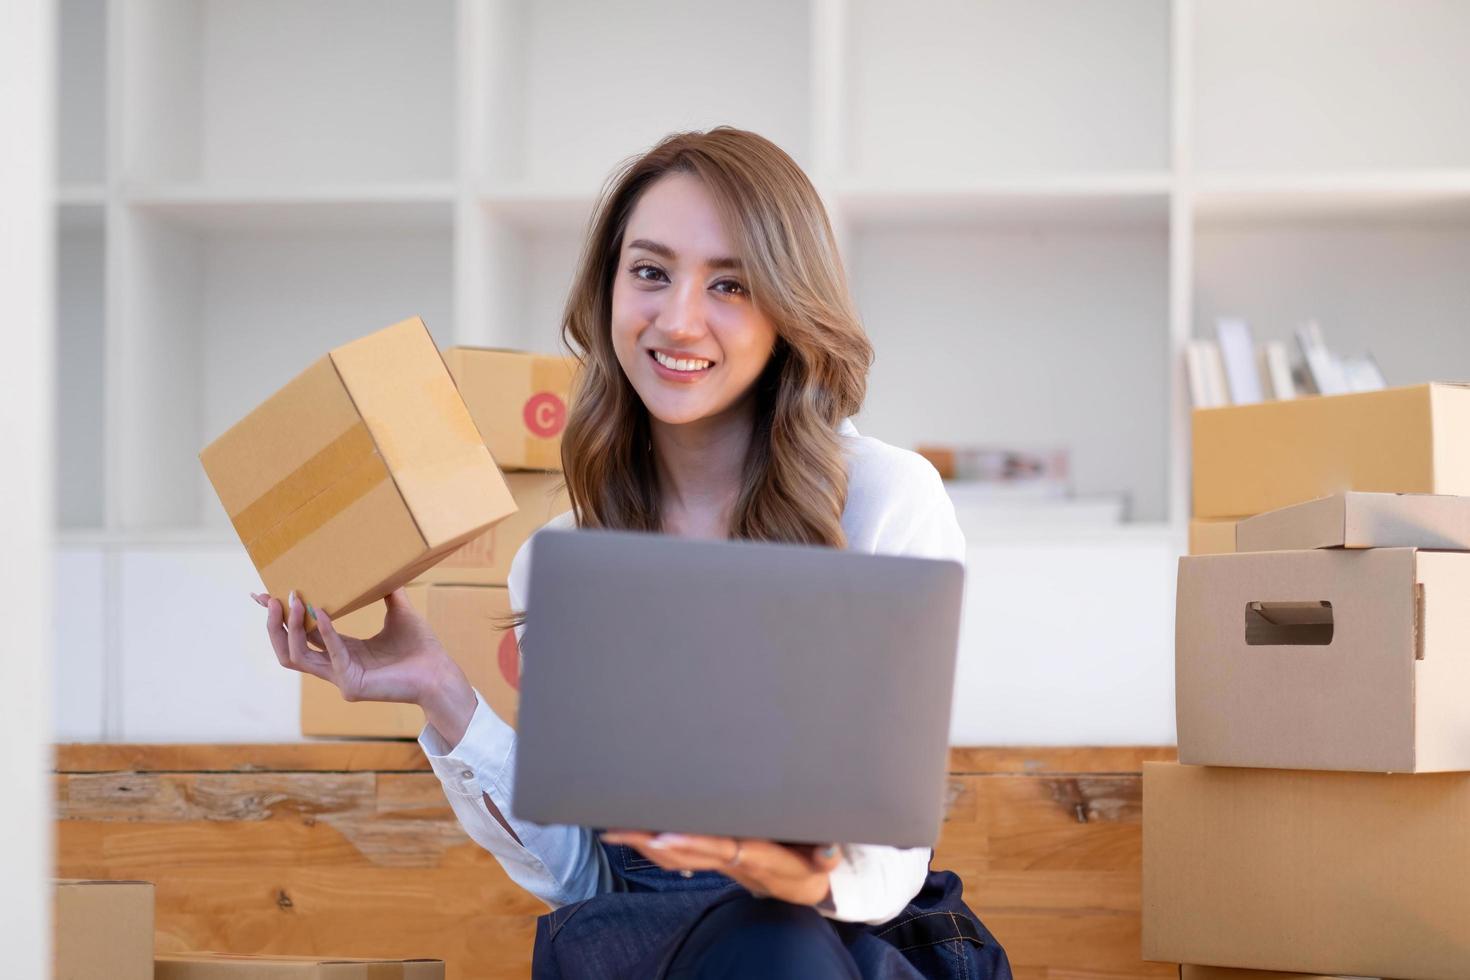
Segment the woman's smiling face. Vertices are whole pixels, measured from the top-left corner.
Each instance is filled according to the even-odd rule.
[[[775,326],[752,303],[746,279],[710,194],[696,176],[675,172],[657,179],[645,189],[628,220],[614,279],[611,307],[611,339],[623,370],[652,417],[670,425],[686,424],[724,413],[747,394],[769,360],[776,338]]]

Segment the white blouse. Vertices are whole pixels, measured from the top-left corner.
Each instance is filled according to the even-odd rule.
[[[494,713],[476,690],[477,706],[463,738],[453,747],[428,723],[417,738],[461,824],[472,839],[497,857],[511,879],[554,908],[613,890],[612,872],[602,848],[589,828],[569,825],[537,825],[511,817],[516,733]],[[965,544],[952,504],[934,467],[920,455],[859,434],[849,419],[839,428],[848,462],[849,486],[842,522],[850,551],[965,560]],[[841,862],[831,873],[833,908],[822,913],[839,920],[879,924],[896,917],[923,886],[931,855],[930,848],[903,849],[876,845],[843,845]],[[524,609],[530,558],[529,540],[516,552],[508,577],[509,598],[512,609]],[[488,795],[521,839],[519,844],[488,811],[482,795]],[[575,525],[569,511],[544,526],[567,528]]]

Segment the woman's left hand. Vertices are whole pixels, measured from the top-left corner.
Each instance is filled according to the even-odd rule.
[[[775,898],[795,904],[816,905],[830,900],[830,871],[840,863],[840,849],[836,846],[786,845],[763,839],[719,837],[621,830],[608,830],[601,837],[609,843],[628,845],[662,868],[677,871],[717,871],[726,875],[758,896]]]

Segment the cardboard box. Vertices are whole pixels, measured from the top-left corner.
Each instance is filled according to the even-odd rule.
[[[1380,391],[1194,410],[1193,415],[1193,515],[1200,518],[1252,515],[1348,490],[1470,495],[1470,385],[1435,383]]]
[[[1346,492],[1276,510],[1244,520],[1237,525],[1235,551],[1266,551],[1338,548],[1415,547],[1427,549],[1470,550],[1470,497],[1442,495]]]
[[[1148,762],[1144,764],[1142,933],[1143,959],[1310,973],[1465,980],[1470,977],[1470,805],[1470,773],[1414,775],[1245,769]]]
[[[53,975],[56,980],[152,980],[154,964],[155,897],[153,884],[145,881],[58,879],[53,884]]]
[[[514,631],[497,629],[494,622],[509,613],[508,593],[504,588],[476,586],[412,585],[405,588],[411,602],[426,618],[447,651],[493,710],[511,725],[516,723],[520,661]],[[372,701],[345,702],[336,686],[329,682],[304,673],[301,677],[301,728],[303,735],[341,737],[417,738],[426,720],[422,711],[416,704]],[[386,603],[379,601],[334,622],[340,633],[370,638],[382,628],[386,612]]]
[[[1176,704],[1180,761],[1208,765],[1399,772],[1470,771],[1470,600],[1470,553],[1388,549],[1245,553],[1181,558],[1179,567],[1176,624]]]
[[[556,516],[571,509],[570,499],[565,489],[563,476],[560,472],[514,471],[503,474],[517,507],[516,512],[447,556],[414,579],[416,583],[506,585],[512,559],[519,548],[534,532]]]
[[[1180,980],[1361,980],[1361,978],[1350,978],[1339,975],[1309,974],[1263,970],[1240,969],[1181,964],[1179,972]]]
[[[503,469],[558,470],[562,469],[560,442],[565,423],[577,361],[573,358],[485,348],[455,347],[445,351],[445,360],[495,461]]]
[[[1232,518],[1216,518],[1212,519],[1191,519],[1189,526],[1188,555],[1201,555],[1231,553],[1236,550],[1236,520]]]
[[[414,317],[332,350],[199,453],[205,469],[269,593],[284,599],[292,589],[336,617],[358,609],[398,587],[515,510],[513,500],[421,319]]]
[[[156,980],[443,980],[445,973],[444,961],[435,959],[392,960],[388,959],[192,952],[161,955],[156,958]]]

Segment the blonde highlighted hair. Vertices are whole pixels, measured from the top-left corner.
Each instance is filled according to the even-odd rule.
[[[777,338],[769,364],[756,382],[756,422],[731,520],[733,538],[846,547],[841,521],[847,494],[847,472],[836,427],[862,406],[873,352],[854,307],[829,219],[817,191],[797,164],[777,145],[752,132],[721,125],[710,130],[674,133],[621,167],[607,180],[594,212],[563,315],[562,338],[582,362],[560,448],[567,487],[578,527],[661,531],[662,521],[648,413],[617,360],[610,333],[612,288],[629,219],[642,193],[655,181],[668,174],[693,174],[712,196],[743,267],[750,299],[774,325]]]

